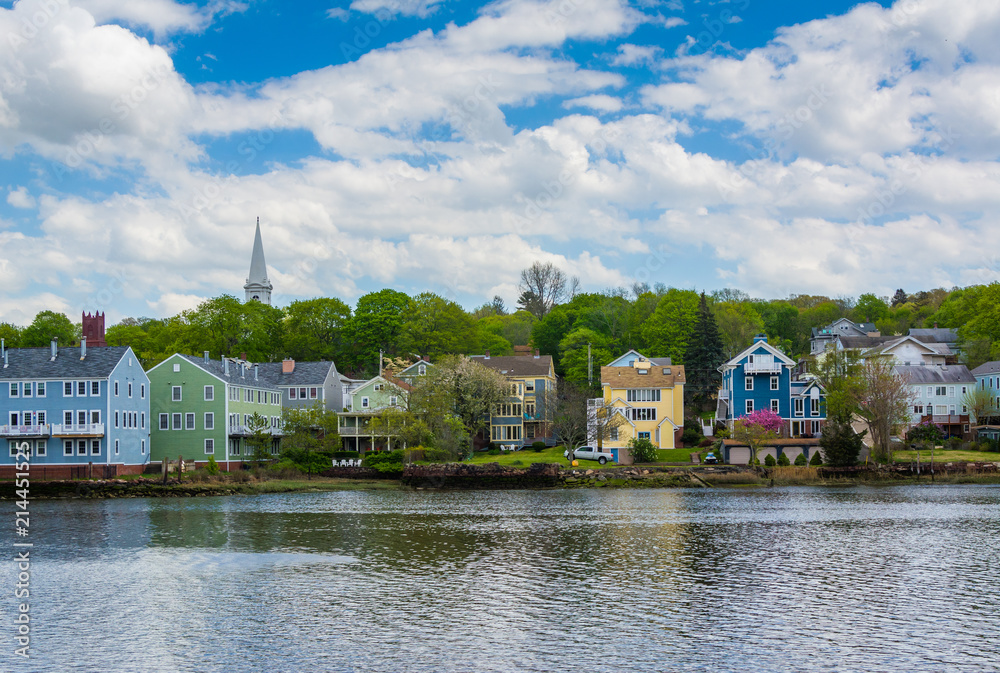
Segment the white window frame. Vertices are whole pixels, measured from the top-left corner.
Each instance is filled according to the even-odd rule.
[[[794,415],[800,417],[804,416],[804,402],[803,398],[794,398]]]
[[[811,399],[810,412],[810,416],[820,416],[820,400],[817,398]]]
[[[171,413],[171,430],[181,430],[183,427],[183,414],[179,412]]]
[[[205,385],[203,391],[204,401],[214,401],[214,385]]]
[[[166,431],[170,429],[170,415],[167,413],[159,413],[159,430]]]
[[[203,421],[205,430],[214,430],[214,412],[205,412]]]
[[[776,414],[780,414],[780,401],[777,399],[770,399],[770,408],[772,412]]]
[[[204,443],[204,453],[207,455],[214,455],[215,451],[214,450],[214,438],[205,438]]]
[[[361,399],[361,408],[369,408],[369,397],[365,396],[364,395]]]
[[[745,376],[745,391],[754,391],[754,385],[753,376]]]
[[[36,383],[35,397],[42,398],[46,397],[46,388],[47,390],[46,382],[42,381]]]
[[[90,381],[90,396],[96,397],[100,397],[100,380]],[[96,392],[94,391],[96,387]]]
[[[63,397],[73,397],[75,389],[74,383],[71,381],[63,381]],[[67,388],[69,392],[67,394]]]
[[[76,392],[78,397],[83,397],[87,396],[87,393],[89,386],[87,385],[88,381],[76,381]],[[81,388],[84,389],[82,393],[80,392]]]
[[[184,430],[196,430],[196,414],[193,412],[186,412],[184,418]]]
[[[745,402],[745,414],[748,415],[754,412],[754,399],[746,399]]]
[[[776,391],[780,389],[780,380],[778,376],[770,376],[770,391]]]
[[[176,402],[183,401],[182,396],[182,386],[172,386],[172,392],[171,401]]]

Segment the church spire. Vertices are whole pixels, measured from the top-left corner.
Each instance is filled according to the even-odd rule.
[[[264,254],[259,221],[258,216],[249,273],[245,287],[247,301],[255,300],[270,305],[270,298],[273,287],[267,276],[267,269]]]

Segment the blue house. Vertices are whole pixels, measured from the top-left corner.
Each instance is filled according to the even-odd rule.
[[[49,348],[6,349],[1,343],[0,392],[0,437],[7,441],[6,451],[0,450],[0,476],[11,476],[18,449],[27,442],[32,477],[38,479],[111,476],[140,473],[149,461],[149,379],[130,347],[87,347],[85,338],[79,347],[59,348],[55,340]]]
[[[791,374],[797,363],[766,342],[767,336],[757,335],[752,345],[721,366],[719,370],[722,374],[722,387],[719,392],[716,418],[732,429],[736,420],[761,409],[771,409],[785,421],[781,437],[818,437],[826,417],[825,392],[817,381],[792,381]]]

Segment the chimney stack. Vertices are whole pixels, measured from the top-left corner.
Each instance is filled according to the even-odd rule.
[[[86,356],[87,344],[87,337],[82,335],[81,339],[80,352],[81,350],[80,360],[84,360]]]
[[[210,362],[210,351],[206,350],[204,351],[203,352],[203,358],[206,365]]]
[[[295,367],[295,360],[291,358],[287,358],[282,361],[282,374],[288,374],[293,372]]]
[[[8,355],[7,350],[5,346],[5,339],[0,338],[0,351],[2,351],[4,364],[3,367],[6,368],[8,367]]]
[[[229,366],[229,360],[224,357],[223,357],[222,361],[223,363],[224,373],[227,378],[230,375]]]
[[[536,348],[534,352],[534,358],[540,358],[540,349]]]
[[[933,327],[935,328],[933,329],[938,329],[938,322],[934,322]]]
[[[51,341],[51,356],[50,360],[53,361],[56,359],[58,349],[57,345],[58,337],[53,337]]]
[[[259,378],[258,366],[256,363],[254,366],[254,380],[258,382]]]
[[[484,359],[490,359],[490,351],[486,349]]]

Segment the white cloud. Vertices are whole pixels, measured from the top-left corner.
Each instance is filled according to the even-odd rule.
[[[351,4],[351,10],[368,14],[377,14],[382,12],[392,15],[415,16],[425,18],[434,12],[439,7],[443,0],[355,0]]]
[[[9,191],[7,197],[7,203],[17,208],[26,209],[34,208],[36,204],[35,200],[29,193],[26,187],[20,186]]]
[[[147,27],[158,36],[181,32],[188,33],[196,33],[201,32],[210,25],[217,16],[245,11],[248,5],[234,0],[213,0],[206,5],[200,7],[196,4],[180,3],[173,0],[131,0],[124,2],[117,0],[72,0],[73,5],[86,9],[99,23],[118,21],[134,27]]]
[[[659,59],[662,53],[662,48],[654,46],[643,46],[626,43],[618,46],[618,53],[612,61],[612,65],[631,66],[650,64]]]
[[[584,107],[603,112],[616,112],[621,110],[623,106],[622,101],[618,98],[602,94],[597,94],[571,99],[563,102],[562,106],[567,109],[575,107]]]

